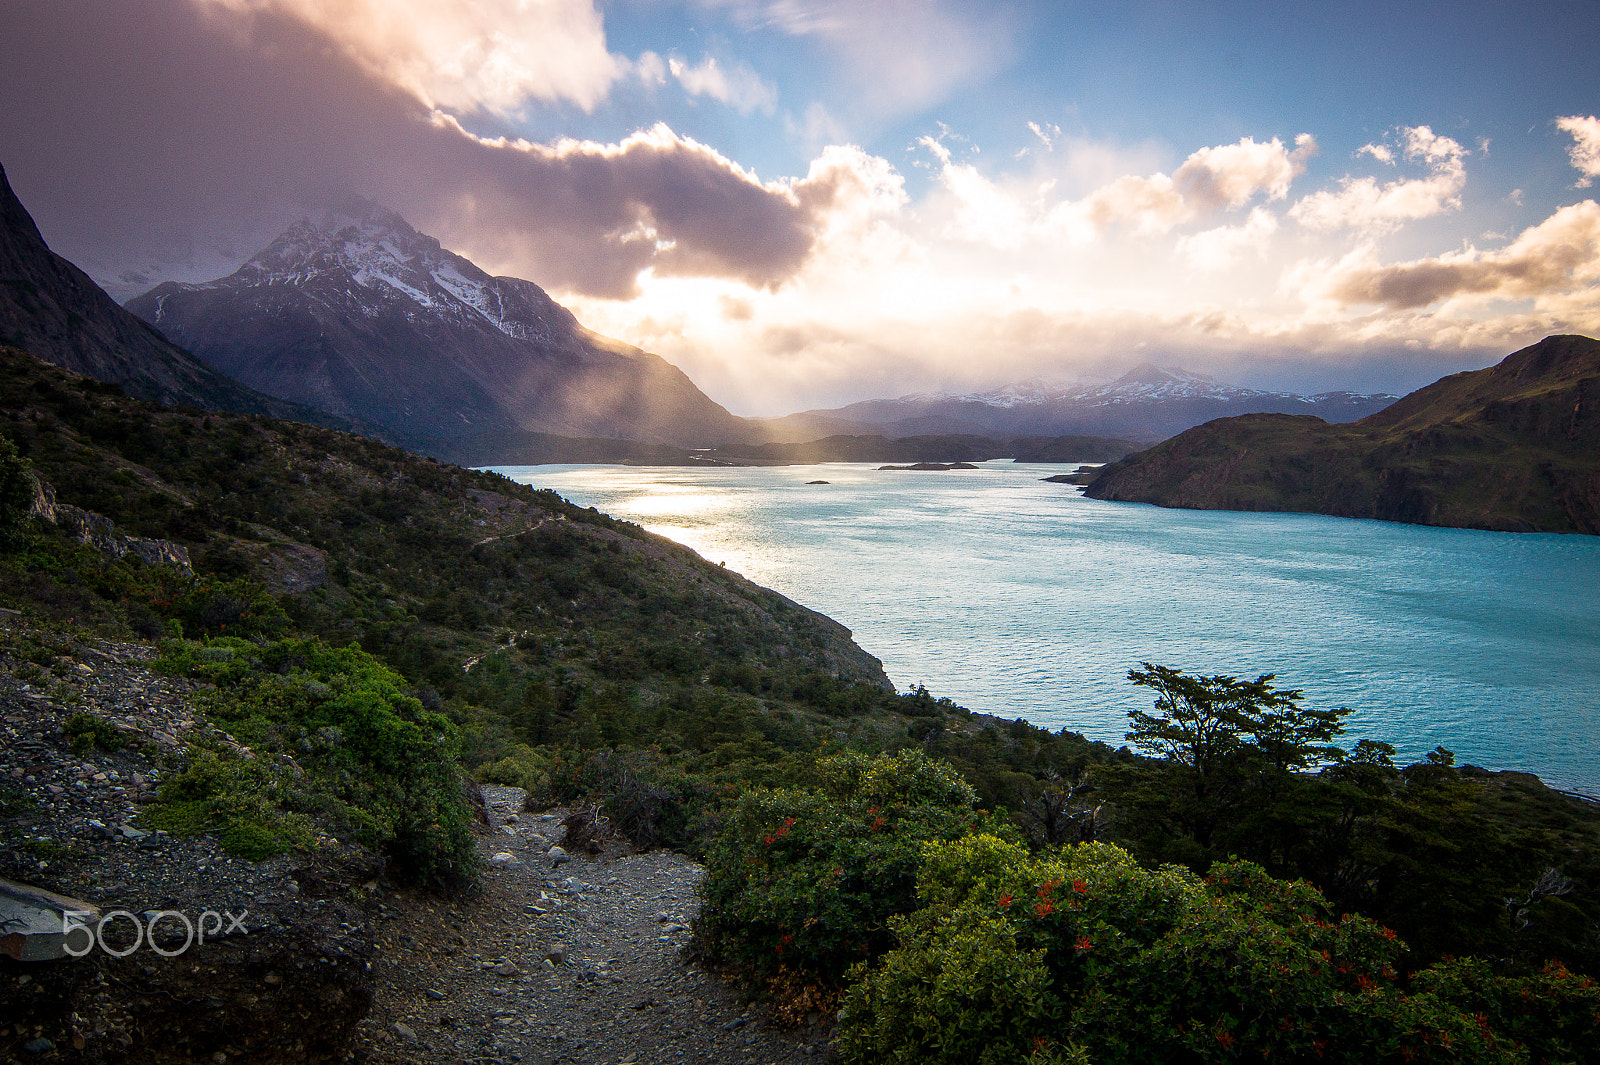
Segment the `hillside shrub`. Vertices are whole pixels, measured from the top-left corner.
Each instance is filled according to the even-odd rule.
[[[994,820],[974,809],[975,794],[952,768],[911,750],[873,758],[853,752],[820,760],[816,788],[757,789],[743,795],[729,812],[708,858],[701,912],[695,923],[696,948],[707,958],[733,966],[751,985],[838,992],[851,966],[877,957],[894,943],[888,919],[913,908],[924,843],[955,839],[993,825]]]
[[[573,752],[554,758],[548,771],[550,798],[565,805],[591,804],[603,811],[613,830],[639,848],[667,847],[701,855],[718,826],[720,810],[729,800],[735,788],[688,769],[681,760],[652,749],[602,749]]]
[[[1524,988],[1475,984],[1451,970],[1404,990],[1393,965],[1405,948],[1388,929],[1362,917],[1332,918],[1326,901],[1307,884],[1273,879],[1251,862],[1220,863],[1206,882],[1182,868],[1142,869],[1128,853],[1106,843],[1083,844],[1036,857],[998,838],[981,836],[928,845],[917,891],[924,908],[891,922],[900,943],[874,966],[858,970],[841,1015],[841,1047],[847,1062],[1002,1064],[1044,1060],[1149,1063],[1266,1060],[1362,1062],[1440,1061],[1525,1062],[1533,1045],[1559,1052],[1536,1060],[1586,1060],[1563,1041],[1593,1002],[1578,978],[1544,977],[1565,996],[1553,1010],[1566,1019],[1553,1027],[1497,1005]]]
[[[459,778],[456,728],[445,715],[425,710],[419,700],[408,694],[403,679],[356,646],[332,648],[315,639],[285,639],[261,645],[230,637],[206,641],[166,640],[157,667],[212,682],[217,688],[207,701],[207,714],[254,750],[224,773],[209,754],[198,753],[187,770],[162,791],[162,800],[174,807],[155,819],[200,819],[195,825],[233,833],[242,845],[264,846],[262,829],[292,843],[262,811],[262,801],[283,812],[311,815],[329,830],[355,840],[389,858],[400,876],[441,887],[459,886],[474,878],[475,852]],[[291,756],[305,779],[280,766],[279,754]]]

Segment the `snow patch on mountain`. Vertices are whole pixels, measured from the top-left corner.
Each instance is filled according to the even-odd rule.
[[[463,257],[442,248],[438,240],[414,230],[399,214],[370,201],[354,200],[294,224],[231,275],[208,282],[180,286],[190,290],[281,285],[301,287],[316,285],[346,301],[366,317],[377,317],[386,303],[403,302],[412,310],[455,320],[478,319],[505,335],[522,340],[550,339],[553,323],[569,316],[533,284],[518,279],[492,277]]]

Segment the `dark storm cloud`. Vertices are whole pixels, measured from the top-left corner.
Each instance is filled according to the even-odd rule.
[[[383,201],[458,250],[545,285],[607,295],[629,294],[638,270],[737,277],[758,285],[778,284],[800,265],[812,244],[811,218],[788,191],[760,186],[717,152],[658,127],[615,145],[529,145],[479,140],[429,112],[415,97],[371,78],[315,31],[282,16],[204,15],[184,0],[153,0],[141,4],[56,0],[0,7],[0,155],[16,190],[58,252],[98,270],[182,258],[187,249],[233,244],[239,257],[250,254],[287,221],[350,188]]]

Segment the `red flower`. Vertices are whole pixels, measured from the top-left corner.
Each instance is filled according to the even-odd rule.
[[[1091,939],[1086,935],[1081,935],[1076,939],[1075,948],[1078,952],[1088,952],[1095,948]]]
[[[1013,896],[1008,893],[1002,893],[997,900],[997,905],[1003,909],[1007,909],[1013,904],[1014,900]]]
[[[1047,899],[1045,899],[1035,905],[1036,914],[1041,917],[1047,916],[1055,910],[1054,903]]]
[[[1072,886],[1075,893],[1083,894],[1088,892],[1088,887],[1085,881],[1081,879],[1075,879]]]
[[[1215,1033],[1215,1038],[1224,1049],[1230,1048],[1237,1039],[1230,1032],[1224,1029]]]

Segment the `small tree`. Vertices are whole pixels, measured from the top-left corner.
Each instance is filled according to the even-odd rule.
[[[1229,676],[1196,677],[1173,668],[1145,663],[1127,675],[1134,684],[1155,689],[1157,715],[1135,710],[1128,713],[1133,729],[1125,736],[1139,750],[1190,767],[1204,779],[1234,766],[1241,756],[1259,760],[1264,766],[1283,771],[1299,770],[1338,759],[1344,753],[1329,742],[1343,731],[1342,719],[1350,712],[1347,708],[1317,710],[1301,706],[1302,691],[1274,688],[1272,673],[1248,682]]]

